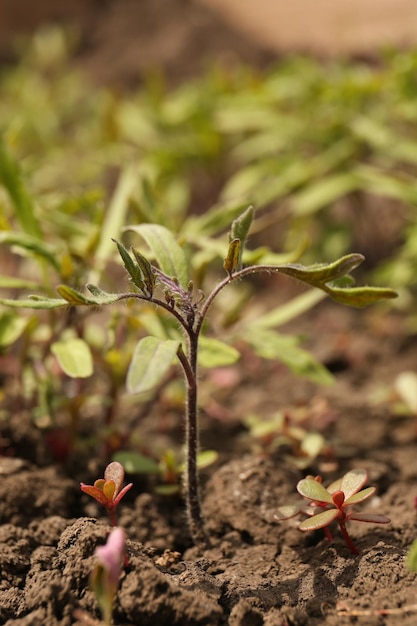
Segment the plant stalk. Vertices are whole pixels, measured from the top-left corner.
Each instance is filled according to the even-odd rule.
[[[200,490],[197,460],[199,438],[198,427],[198,403],[197,370],[198,336],[188,328],[188,356],[185,355],[181,346],[177,353],[185,375],[187,390],[187,396],[185,420],[185,459],[184,488],[187,512],[191,536],[195,544],[203,548],[208,547],[210,543],[206,530],[201,508]]]

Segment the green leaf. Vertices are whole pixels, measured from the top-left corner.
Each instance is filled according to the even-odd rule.
[[[118,301],[120,298],[120,294],[110,294],[105,292],[96,286],[94,285],[87,285],[87,287],[93,295],[93,297],[85,295],[65,285],[61,285],[57,287],[57,291],[67,303],[72,306],[94,306],[111,304]]]
[[[375,493],[376,490],[375,487],[369,487],[358,492],[345,499],[345,504],[347,505],[351,505],[356,504],[365,500]]]
[[[227,254],[224,260],[223,266],[230,278],[235,270],[240,269],[241,251],[241,241],[236,238],[231,241],[229,245]]]
[[[326,385],[332,384],[334,381],[333,377],[329,371],[312,356],[309,352],[298,347],[298,338],[290,335],[283,335],[276,332],[265,329],[257,328],[255,324],[246,326],[242,334],[245,341],[251,345],[256,353],[263,358],[270,359],[275,359],[281,361],[297,375],[304,376],[316,383]]]
[[[324,291],[337,302],[351,306],[358,307],[364,307],[384,299],[389,299],[396,298],[398,294],[395,291],[388,288],[372,287],[341,287],[332,283],[340,279],[345,279],[347,275],[364,260],[363,254],[353,253],[340,258],[333,263],[325,264],[320,264],[309,266],[304,266],[300,264],[286,264],[278,267],[278,271],[288,275],[310,285],[318,288]]]
[[[299,530],[303,531],[316,530],[324,527],[328,525],[338,517],[339,513],[338,509],[331,509],[318,514],[311,517],[305,520],[298,526]]]
[[[325,488],[321,483],[317,481],[310,477],[301,480],[297,485],[297,491],[304,497],[310,500],[315,501],[328,503],[333,504],[332,496]]]
[[[123,451],[119,451],[113,455],[113,461],[116,461],[122,464],[126,472],[133,474],[161,474],[161,469],[159,463],[152,459],[137,452]]]
[[[51,351],[56,357],[63,371],[69,376],[73,378],[86,378],[92,375],[93,371],[93,361],[90,349],[87,343],[83,340],[79,338],[72,338],[55,342],[51,346]]]
[[[316,289],[312,289],[293,298],[289,301],[261,316],[251,323],[251,325],[260,328],[273,328],[287,323],[310,309],[326,297],[325,293]]]
[[[128,370],[127,379],[127,389],[129,393],[136,394],[144,393],[151,390],[159,384],[171,366],[174,358],[180,345],[180,341],[169,340],[165,340],[155,337],[145,337],[139,341],[136,347]]]
[[[220,367],[230,365],[236,363],[240,357],[239,351],[219,340],[212,338],[201,336],[199,342],[198,362],[202,367],[209,368]]]
[[[56,252],[53,250],[40,239],[25,233],[16,233],[8,231],[2,231],[0,234],[0,243],[5,243],[20,248],[33,255],[44,259],[56,270],[60,273],[60,263],[58,262]]]
[[[0,317],[0,347],[5,347],[10,345],[16,341],[23,333],[27,325],[29,320],[26,318],[18,316],[12,312],[4,312]]]
[[[345,305],[362,308],[383,300],[390,299],[394,299],[398,297],[398,293],[392,289],[377,287],[358,287],[340,288],[327,285],[325,290],[333,300]]]
[[[359,491],[367,481],[367,473],[365,469],[357,468],[359,469],[354,469],[346,473],[341,480],[340,489],[345,495],[346,500]]]
[[[41,229],[35,213],[34,204],[25,186],[20,173],[18,165],[7,151],[0,137],[0,181],[7,191],[12,201],[16,211],[16,215],[22,228],[27,235],[40,240],[42,236]]]
[[[291,263],[280,266],[279,271],[310,285],[316,287],[321,288],[326,290],[326,283],[336,280],[350,273],[355,268],[363,262],[364,256],[357,253],[344,256],[332,263],[317,264],[310,266],[305,266],[301,264],[293,264]]]
[[[144,292],[146,296],[152,297],[156,281],[156,277],[153,269],[151,264],[140,252],[133,248],[132,247],[132,251],[136,260],[137,264],[141,271],[142,279],[145,287]]]
[[[144,239],[156,258],[160,268],[167,276],[177,278],[180,284],[186,288],[189,281],[189,276],[187,259],[184,251],[177,242],[173,234],[166,228],[158,224],[141,224],[126,227],[124,230],[130,230],[137,233]]]
[[[116,244],[126,270],[128,273],[133,284],[137,287],[143,292],[145,291],[146,287],[144,280],[142,271],[140,267],[133,261],[128,251],[123,244],[118,241],[114,239],[113,240]]]
[[[327,206],[335,201],[339,198],[357,189],[360,184],[359,178],[349,171],[348,173],[339,173],[330,175],[319,181],[311,184],[296,195],[291,202],[292,209],[297,216],[302,216],[309,215]]]
[[[25,299],[12,299],[0,298],[0,304],[11,307],[16,308],[45,309],[53,309],[65,306],[68,306],[68,301],[64,299],[50,298],[34,295],[33,296],[29,296]]]
[[[238,248],[235,266],[232,270],[241,268],[242,255],[250,228],[254,218],[254,208],[250,205],[241,215],[232,222],[231,230],[229,236],[229,241],[231,245],[235,239],[239,240],[240,244]],[[228,271],[226,267],[226,271]]]
[[[9,289],[35,289],[39,286],[37,282],[29,280],[19,277],[12,276],[0,275],[0,288]]]
[[[136,165],[130,164],[122,171],[112,198],[108,207],[106,214],[100,233],[100,238],[96,253],[96,264],[95,273],[97,269],[101,270],[111,253],[112,247],[112,236],[120,232],[126,220],[127,212],[129,208],[129,201],[132,193],[137,183],[138,173]]]

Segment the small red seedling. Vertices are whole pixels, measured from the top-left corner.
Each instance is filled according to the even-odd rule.
[[[375,487],[362,488],[367,481],[367,473],[363,468],[350,471],[341,478],[334,482],[326,489],[321,483],[321,477],[308,476],[297,484],[297,491],[306,499],[310,501],[307,506],[304,501],[301,505],[293,505],[281,507],[274,519],[281,520],[288,519],[301,513],[309,517],[299,524],[299,529],[303,531],[314,530],[324,528],[328,540],[333,541],[328,527],[331,522],[337,521],[347,545],[354,554],[359,554],[347,531],[346,523],[350,520],[381,524],[390,523],[390,519],[384,516],[379,515],[355,513],[348,508],[367,499],[375,493]]]
[[[118,505],[125,494],[129,491],[133,484],[132,482],[122,488],[125,473],[122,465],[118,462],[112,462],[106,468],[104,474],[104,478],[96,480],[93,485],[88,485],[80,483],[81,490],[91,496],[106,508],[109,513],[111,525],[116,527],[116,510]]]

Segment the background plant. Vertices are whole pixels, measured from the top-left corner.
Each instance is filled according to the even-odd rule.
[[[316,530],[324,528],[328,540],[332,542],[332,536],[328,527],[333,521],[337,522],[346,543],[353,554],[358,554],[358,550],[353,543],[347,529],[347,521],[354,520],[370,523],[385,524],[390,523],[390,519],[385,516],[366,513],[357,513],[350,508],[364,501],[375,493],[375,487],[362,488],[367,482],[367,472],[362,469],[355,469],[346,473],[342,478],[335,481],[326,488],[322,485],[322,477],[308,476],[297,483],[297,491],[309,503],[282,506],[276,516],[277,521],[288,519],[301,513],[308,517],[297,526],[303,531]]]

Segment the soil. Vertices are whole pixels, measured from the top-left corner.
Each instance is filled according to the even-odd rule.
[[[415,415],[397,415],[392,387],[398,373],[414,369],[417,337],[405,333],[405,319],[399,314],[377,311],[356,312],[325,302],[287,331],[306,331],[312,352],[335,373],[336,384],[324,389],[295,377],[278,364],[266,363],[245,354],[238,369],[208,373],[201,380],[204,405],[201,417],[201,446],[219,451],[218,464],[202,472],[203,510],[212,545],[201,551],[191,544],[181,497],[156,495],[153,480],[127,476],[135,484],[119,508],[119,525],[126,531],[128,563],[122,573],[114,611],[115,626],[343,626],[354,623],[369,626],[415,626],[417,618],[415,599],[417,575],[407,571],[406,554],[417,534],[416,487],[417,428]],[[3,419],[0,423],[0,502],[0,623],[9,626],[70,626],[75,623],[74,610],[83,609],[98,619],[98,609],[88,583],[96,547],[104,543],[110,529],[104,511],[78,489],[80,481],[90,483],[102,475],[106,460],[103,455],[92,456],[81,447],[62,462],[53,461],[48,439],[10,394],[12,374],[3,373]],[[161,11],[162,1],[120,2],[127,11],[118,11],[116,2],[39,2],[35,13],[19,13],[19,2],[2,0],[0,28],[11,31],[19,25],[28,33],[44,19],[74,20],[83,26],[77,61],[85,64],[99,81],[137,82],[145,68],[159,62],[174,82],[199,71],[209,58],[242,59],[262,65],[269,54],[203,8],[182,0],[170,3],[170,10]],[[352,522],[348,530],[361,553],[352,555],[335,527],[333,544],[319,531],[302,534],[294,520],[275,522],[275,510],[294,496],[297,481],[307,473],[323,475],[325,483],[358,466],[367,469],[370,484],[377,487],[377,496],[364,508],[391,517],[390,525],[379,526]],[[252,411],[267,417],[283,406],[290,412],[303,407],[311,420],[317,413],[330,450],[301,472],[288,460],[285,448],[277,450],[250,437],[240,418]],[[140,427],[157,437],[154,413]],[[177,410],[171,427],[177,435],[182,433],[181,416]],[[11,60],[13,56],[2,37],[1,58]],[[120,56],[114,52],[127,36],[128,42]],[[189,12],[186,20],[177,13],[187,5]]]
[[[403,320],[395,315],[350,311],[327,302],[301,320],[298,328],[309,329],[312,350],[335,371],[336,385],[324,389],[296,378],[279,365],[244,359],[237,386],[213,392],[213,398],[224,411],[224,416],[201,415],[202,446],[215,446],[221,455],[216,467],[203,471],[203,509],[212,543],[211,549],[199,550],[191,545],[181,497],[155,495],[151,482],[128,475],[135,485],[119,508],[119,524],[126,531],[128,563],[121,576],[114,616],[116,626],[128,625],[189,626],[229,624],[233,626],[337,626],[354,623],[414,626],[416,619],[415,592],[417,576],[408,571],[405,558],[411,542],[416,538],[416,417],[396,415],[391,393],[380,403],[374,401],[377,391],[392,389],[396,374],[415,367],[416,338],[402,335]],[[28,416],[20,412],[1,424],[3,446],[10,456],[1,458],[0,562],[1,566],[0,622],[9,626],[69,626],[75,623],[74,611],[78,606],[97,617],[97,608],[88,581],[94,562],[94,549],[104,542],[110,529],[103,510],[79,490],[79,481],[90,482],[103,474],[103,458],[86,458],[80,451],[62,464],[51,463],[47,444]],[[297,481],[307,473],[320,474],[329,482],[349,469],[364,467],[377,494],[366,508],[391,517],[391,524],[382,526],[350,522],[349,532],[360,552],[356,557],[348,550],[336,528],[333,543],[329,543],[321,531],[302,533],[294,520],[277,522],[273,519],[278,506],[293,498]],[[283,450],[272,451],[249,438],[238,417],[252,410],[266,417],[280,407],[306,406],[311,414],[319,401],[324,408],[324,434],[338,454],[320,458],[302,473],[288,461]],[[202,385],[211,386],[214,374],[202,380]]]

